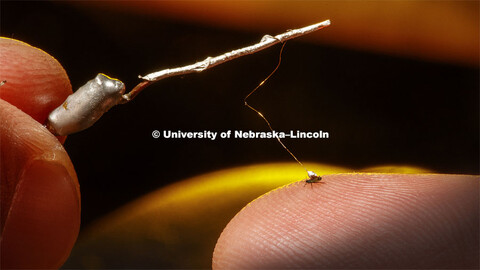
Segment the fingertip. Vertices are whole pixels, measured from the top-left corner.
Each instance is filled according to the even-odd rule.
[[[343,174],[322,176],[325,184],[314,184],[310,187],[298,182],[264,195],[251,203],[235,216],[223,231],[215,248],[212,265],[216,269],[293,268],[364,268],[469,267],[478,265],[478,255],[473,255],[478,248],[478,243],[473,239],[478,239],[478,177],[457,175],[410,175],[388,174]]]
[[[9,102],[29,115],[40,123],[44,123],[49,113],[63,102],[68,95],[72,94],[72,88],[66,72],[57,60],[42,50],[20,41],[2,37],[0,40],[0,81],[6,80],[6,83],[0,87],[0,98]]]

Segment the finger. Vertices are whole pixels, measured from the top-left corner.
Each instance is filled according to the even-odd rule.
[[[1,237],[0,241],[1,257],[1,268],[58,268],[66,259],[78,234],[80,219],[80,197],[78,183],[74,169],[68,156],[58,140],[41,125],[54,107],[59,106],[71,91],[69,80],[60,64],[50,56],[42,51],[19,41],[0,38],[0,79],[8,81],[0,89],[0,131],[1,221]]]
[[[213,269],[301,268],[449,268],[478,267],[479,259],[478,251],[479,205],[479,176],[445,175],[352,174],[324,175],[324,184],[316,184],[304,187],[303,183],[296,183],[269,193],[252,202],[231,220],[221,235],[215,248],[213,259]]]
[[[156,268],[168,266],[173,269],[207,269],[211,267],[212,252],[219,235],[231,219],[247,204],[259,196],[271,190],[292,182],[292,179],[302,179],[306,174],[296,162],[260,164],[231,168],[195,176],[158,189],[135,200],[94,222],[83,231],[64,267],[88,269],[97,268],[107,269],[112,268]],[[351,169],[316,163],[306,163],[306,166],[314,168],[316,172],[330,173],[351,171]]]
[[[0,128],[1,154],[0,158],[1,188],[1,238],[0,242],[1,256],[1,268],[59,268],[66,259],[77,237],[80,223],[80,198],[78,181],[70,159],[58,140],[40,124],[32,118],[5,101],[0,100]]]
[[[72,94],[72,88],[66,72],[56,59],[39,49],[17,40],[5,38],[0,38],[0,81],[6,80],[7,82],[0,87],[0,98],[9,102],[36,120],[40,123],[44,123],[49,113],[55,108],[62,104],[68,95]]]

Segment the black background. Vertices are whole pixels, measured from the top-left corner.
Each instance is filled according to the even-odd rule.
[[[284,140],[302,161],[311,161],[359,169],[370,166],[393,164],[419,166],[441,173],[479,174],[479,67],[467,67],[435,62],[429,62],[306,43],[300,38],[287,43],[279,70],[250,100],[250,104],[263,112],[276,130],[328,131],[331,137],[327,140]],[[153,130],[211,131],[242,130],[265,131],[267,127],[262,119],[243,105],[243,98],[272,71],[277,63],[280,45],[265,51],[230,62],[202,73],[166,79],[149,87],[131,103],[115,107],[91,128],[68,137],[65,146],[77,171],[82,193],[82,226],[87,226],[95,219],[130,201],[167,184],[199,174],[241,165],[292,160],[275,140],[235,139],[215,139],[178,140],[154,139],[151,135]],[[245,32],[209,27],[120,11],[90,8],[59,2],[9,2],[1,1],[1,36],[18,39],[44,50],[58,59],[68,73],[74,90],[101,72],[121,80],[131,89],[139,82],[137,75],[192,63],[205,58],[258,42],[265,32]],[[314,34],[325,35],[335,30],[333,26]],[[275,35],[286,29],[278,29]]]

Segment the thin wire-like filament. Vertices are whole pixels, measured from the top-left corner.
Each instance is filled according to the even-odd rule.
[[[270,123],[262,113],[247,103],[247,99],[263,85],[272,75],[276,72],[280,65],[282,60],[282,55],[286,42],[283,42],[280,52],[279,56],[279,60],[277,65],[273,71],[256,87],[244,98],[244,104],[249,108],[254,111],[265,121],[269,128],[272,132],[273,133],[274,131]],[[277,135],[276,139],[281,145],[297,162],[300,165],[307,171],[307,175],[309,172],[302,162],[300,162],[298,158],[291,152],[281,140]]]

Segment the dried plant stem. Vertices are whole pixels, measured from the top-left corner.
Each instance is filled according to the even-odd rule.
[[[330,25],[330,21],[327,20],[322,22],[311,25],[301,28],[287,31],[281,34],[275,36],[265,35],[259,43],[239,49],[231,51],[215,57],[209,57],[202,61],[189,65],[181,67],[166,69],[143,76],[138,76],[144,80],[144,81],[137,85],[133,90],[128,93],[123,95],[125,102],[132,100],[140,92],[150,84],[165,78],[193,73],[200,72],[237,58],[243,56],[255,53],[279,43],[314,32]]]

